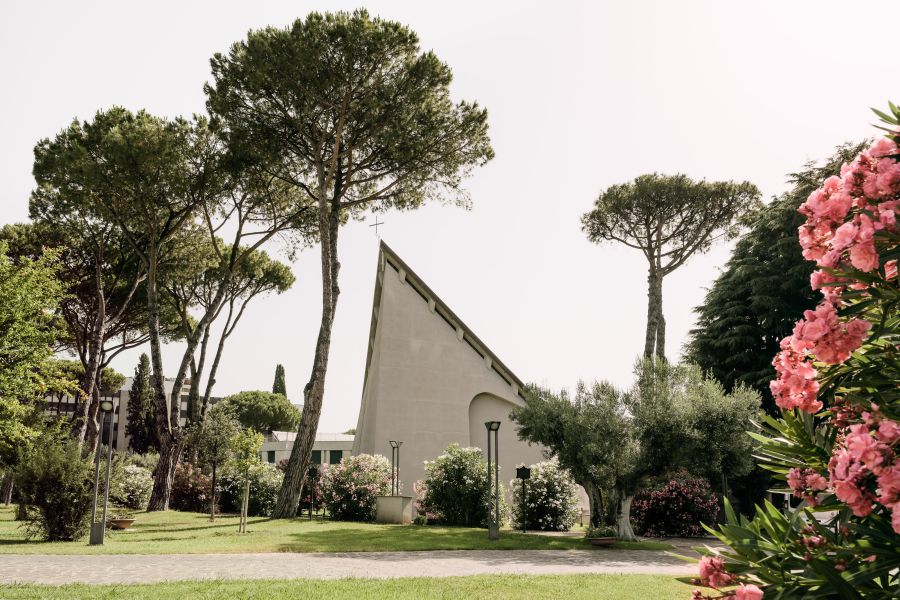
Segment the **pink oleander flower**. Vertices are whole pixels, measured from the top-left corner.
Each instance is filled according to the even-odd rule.
[[[892,520],[891,518],[892,527],[895,533],[900,534],[900,502],[897,502],[890,507],[892,514]]]
[[[782,351],[774,358],[773,365],[776,370],[776,379],[769,384],[776,403],[779,407],[787,409],[799,408],[812,413],[818,412],[824,406],[816,398],[819,388],[819,383],[815,380],[816,372],[810,361],[806,360],[805,355],[795,351],[791,346],[791,338],[785,338],[781,343]]]
[[[869,469],[874,471],[881,466],[883,459],[883,453],[887,447],[876,440],[870,434],[867,425],[863,424],[850,425],[850,432],[846,437],[845,444],[850,456],[851,460],[862,464]]]
[[[879,491],[878,500],[882,505],[889,506],[895,506],[895,509],[900,509],[900,463],[896,462],[889,468],[885,468],[880,471],[877,480]]]
[[[796,323],[790,343],[795,352],[811,351],[819,361],[831,364],[838,364],[845,361],[863,342],[871,326],[867,320],[855,319],[845,322],[840,321],[834,306],[829,302],[823,302],[814,310],[805,310],[803,319]]]
[[[723,558],[715,556],[705,556],[700,560],[699,570],[700,578],[702,583],[711,587],[716,588],[727,585],[733,582],[733,576],[725,571],[725,564]]]
[[[891,445],[900,438],[900,424],[890,419],[885,419],[878,422],[877,432],[877,436],[881,442],[887,445]]]
[[[762,590],[757,586],[753,584],[742,584],[735,592],[735,600],[761,600],[764,595]]]

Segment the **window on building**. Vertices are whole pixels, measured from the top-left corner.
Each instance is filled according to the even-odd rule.
[[[343,453],[341,450],[330,450],[329,463],[332,464],[339,464],[341,461]]]
[[[322,463],[322,451],[320,450],[313,450],[312,453],[312,464],[316,464],[317,465]]]
[[[274,450],[271,450],[267,451],[267,462],[270,463],[274,463],[275,461],[275,452]]]

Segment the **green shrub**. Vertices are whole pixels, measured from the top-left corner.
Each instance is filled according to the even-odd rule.
[[[373,521],[375,517],[377,496],[390,494],[391,482],[391,464],[384,456],[376,455],[360,454],[342,459],[340,464],[324,466],[320,486],[323,501],[332,518],[337,520],[356,521]]]
[[[259,467],[251,471],[249,496],[248,501],[248,516],[271,516],[284,478],[284,473],[274,465],[262,462]],[[243,478],[227,467],[217,479],[217,486],[219,490],[219,505],[222,512],[235,513],[240,512],[240,505],[243,493]]]
[[[126,455],[126,464],[129,464],[141,467],[147,470],[151,473],[153,473],[159,461],[159,454],[153,451],[150,451],[145,454],[131,453]]]
[[[152,473],[144,467],[133,465],[125,465],[121,470],[121,474],[114,480],[110,480],[110,501],[114,504],[132,509],[139,510],[145,509],[150,499],[153,483]]]
[[[39,537],[47,541],[72,541],[82,536],[88,528],[93,495],[93,469],[90,459],[81,457],[81,447],[74,440],[45,435],[36,442],[31,450],[24,456],[17,469],[16,480],[20,501],[28,507],[25,514],[26,532],[29,537]]]
[[[487,527],[491,516],[491,495],[487,477],[487,465],[481,449],[473,447],[462,448],[457,444],[451,444],[444,453],[433,461],[426,461],[426,479],[414,486],[423,491],[419,508],[427,514],[429,522],[435,521],[448,525],[478,526]],[[500,502],[501,523],[505,520],[506,510],[503,489],[501,485]]]
[[[176,467],[173,485],[170,498],[170,507],[175,510],[195,512],[209,512],[211,478],[204,474],[200,468],[188,463],[180,463]]]
[[[522,528],[523,523],[528,530],[559,531],[568,531],[575,523],[581,512],[576,484],[571,475],[554,460],[538,463],[531,466],[531,477],[525,483],[525,503],[522,502],[522,482],[518,479],[511,480],[510,485],[513,491],[513,501],[512,512],[516,528]]]

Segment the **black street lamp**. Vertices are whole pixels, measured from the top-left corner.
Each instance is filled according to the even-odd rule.
[[[391,440],[389,443],[392,449],[392,471],[391,475],[392,479],[391,496],[399,496],[400,485],[399,474],[400,448],[404,442]]]
[[[98,433],[98,440],[95,461],[95,476],[91,525],[89,543],[91,545],[102,545],[104,541],[109,493],[109,484],[113,438],[113,410],[114,406],[112,398],[102,398],[99,407],[104,419],[109,418],[108,454],[107,458],[105,484],[105,494],[103,508],[102,521],[96,522],[99,485],[99,475],[100,455],[102,448],[102,435],[103,424],[101,420],[101,427]]]
[[[492,496],[493,494],[494,512],[493,519],[490,520],[488,530],[488,540],[499,540],[500,534],[499,503],[499,443],[498,432],[500,425],[500,421],[487,421],[485,425],[487,432],[487,471],[489,490],[493,487]],[[492,471],[492,458],[491,454],[492,444],[492,433],[494,438],[493,443],[494,448],[493,463],[493,474]]]
[[[521,500],[522,530],[526,534],[527,522],[526,484],[526,480],[530,478],[531,469],[525,466],[517,467],[516,474],[517,478],[521,480],[522,484]]]

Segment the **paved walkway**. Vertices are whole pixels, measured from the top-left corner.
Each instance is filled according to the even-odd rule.
[[[160,555],[0,555],[0,584],[19,583],[63,584],[68,583],[146,583],[173,580],[223,579],[278,579],[301,578],[325,579],[348,578],[392,578],[418,576],[458,576],[488,574],[565,574],[610,573],[682,575],[694,573],[697,567],[660,551],[593,549],[560,551],[554,550],[391,552],[320,553],[179,554]]]

